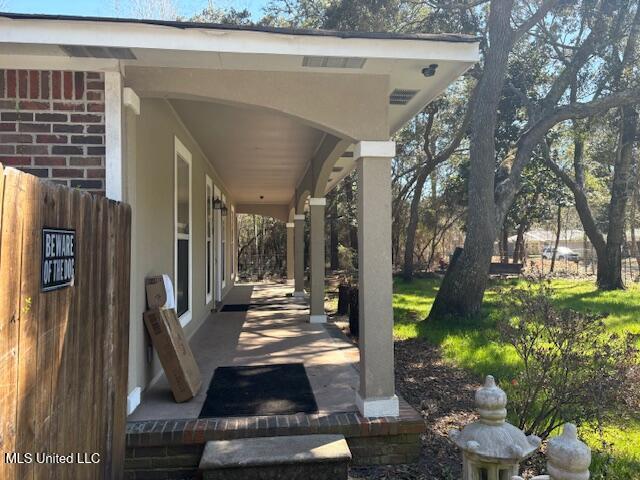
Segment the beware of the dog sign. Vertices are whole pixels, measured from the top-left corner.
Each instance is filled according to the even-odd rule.
[[[41,275],[41,290],[44,292],[58,289],[73,285],[75,273],[75,230],[42,228],[42,252]]]

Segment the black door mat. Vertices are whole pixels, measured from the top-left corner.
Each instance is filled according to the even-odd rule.
[[[220,311],[223,312],[245,312],[250,308],[250,304],[227,304],[222,307]]]
[[[259,301],[253,302],[249,305],[254,306],[262,306],[283,305],[300,305],[300,304],[293,301],[283,300],[272,300],[270,301],[266,300],[264,301]]]
[[[295,304],[290,303],[286,304],[272,304],[262,303],[260,304],[251,304],[249,308],[252,310],[286,310],[290,309],[294,310],[307,309],[309,305]]]
[[[268,415],[286,415],[300,413],[316,413],[318,408],[304,365],[300,363],[252,366],[220,367],[216,368],[208,390],[199,418]]]

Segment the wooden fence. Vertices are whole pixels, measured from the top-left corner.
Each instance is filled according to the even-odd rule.
[[[0,456],[0,479],[66,478],[71,479],[109,479],[122,477],[125,447],[129,293],[130,239],[130,208],[126,205],[47,182],[13,169],[4,169],[0,163]],[[42,291],[42,239],[44,227],[75,230],[75,274],[72,286],[51,291]],[[74,464],[37,463],[44,460],[42,453],[65,455],[73,454]],[[6,463],[19,460],[12,452],[32,455],[30,463]],[[20,460],[28,461],[30,457],[23,455]],[[98,460],[99,453],[99,463],[78,463]]]

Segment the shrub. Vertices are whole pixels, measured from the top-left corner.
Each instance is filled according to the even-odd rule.
[[[567,309],[559,309],[552,304],[552,290],[546,282],[530,283],[526,288],[515,288],[502,292],[498,328],[502,340],[513,346],[522,363],[520,373],[505,386],[510,400],[510,411],[516,424],[528,434],[534,433],[544,439],[565,422],[580,424],[589,423],[598,425],[614,416],[618,419],[634,405],[637,392],[631,378],[637,363],[637,352],[632,337],[607,333],[602,314],[582,313]]]
[[[342,269],[344,269],[344,278],[342,279],[344,283],[349,284],[353,283],[357,275],[357,271],[355,266],[357,259],[357,252],[353,249],[344,245],[339,244],[338,248],[339,264]]]

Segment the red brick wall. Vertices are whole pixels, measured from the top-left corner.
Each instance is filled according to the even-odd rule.
[[[105,161],[104,78],[102,73],[85,72],[19,70],[0,70],[0,163],[16,168],[67,186],[80,188],[104,195]]]

